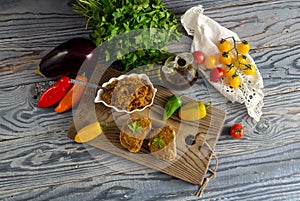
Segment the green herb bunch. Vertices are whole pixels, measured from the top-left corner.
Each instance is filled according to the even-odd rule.
[[[80,0],[76,0],[76,4],[73,5],[74,11],[87,18],[87,27],[92,27],[93,32],[90,36],[93,42],[98,46],[107,41],[112,41],[117,36],[135,30],[142,30],[136,34],[132,34],[132,37],[124,38],[120,41],[114,42],[108,46],[113,50],[105,52],[107,60],[111,59],[113,54],[119,60],[121,60],[125,67],[123,71],[128,71],[140,66],[154,63],[161,64],[169,56],[167,48],[168,42],[172,40],[178,40],[180,35],[178,31],[178,26],[176,18],[174,14],[168,10],[160,0]]]

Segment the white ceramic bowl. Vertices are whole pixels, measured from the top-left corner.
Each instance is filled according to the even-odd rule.
[[[116,80],[121,80],[128,77],[135,76],[136,76],[145,81],[146,81],[146,84],[150,85],[153,93],[153,97],[152,98],[151,103],[142,108],[133,110],[131,111],[124,110],[108,104],[100,98],[103,92],[103,89],[99,89],[97,92],[97,95],[94,101],[96,103],[102,103],[106,106],[114,109],[115,111],[120,112],[124,112],[129,114],[135,112],[139,111],[143,111],[145,108],[149,107],[153,104],[155,95],[156,95],[157,89],[155,88],[154,87],[149,78],[146,74],[139,74],[131,73],[133,74],[126,75],[122,75],[118,77],[114,77],[109,80],[109,81],[102,84],[102,87],[106,87],[109,84]]]

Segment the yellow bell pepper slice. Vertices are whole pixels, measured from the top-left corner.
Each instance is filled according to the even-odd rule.
[[[75,135],[74,140],[75,142],[80,143],[84,143],[90,141],[94,139],[101,134],[102,134],[102,130],[101,126],[99,122],[95,122],[86,126],[79,130],[77,134]]]
[[[194,121],[199,120],[205,117],[207,113],[206,108],[207,110],[207,106],[202,102],[190,102],[181,107],[179,111],[179,116],[182,120],[189,121]]]

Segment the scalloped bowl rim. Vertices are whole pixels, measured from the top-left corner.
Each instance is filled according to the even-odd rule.
[[[121,80],[127,77],[137,76],[139,78],[144,80],[150,85],[153,92],[153,96],[150,104],[147,105],[142,108],[133,110],[131,111],[123,110],[116,107],[108,104],[103,100],[101,98],[101,94],[103,93],[103,89],[99,89],[97,92],[97,95],[94,100],[95,103],[102,103],[106,106],[110,108],[112,108],[117,112],[124,112],[130,114],[134,112],[138,112],[142,111],[148,107],[149,107],[154,104],[154,100],[157,90],[153,85],[149,78],[146,74],[141,74],[131,73],[133,74],[128,74],[117,76],[119,77],[114,77],[110,78],[110,80],[102,84],[102,87],[106,87],[109,84],[116,80]]]

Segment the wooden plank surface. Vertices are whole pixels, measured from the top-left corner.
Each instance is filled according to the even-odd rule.
[[[90,88],[86,89],[84,97],[82,98],[74,116],[73,121],[68,132],[68,136],[73,139],[77,131],[93,122],[99,121],[104,126],[103,133],[95,139],[86,143],[95,147],[113,154],[125,158],[134,162],[160,171],[193,184],[201,186],[207,173],[214,150],[216,144],[223,126],[226,115],[224,111],[214,107],[208,108],[206,117],[198,121],[191,122],[180,120],[177,113],[173,114],[165,123],[162,119],[163,114],[162,109],[170,96],[174,94],[168,89],[158,85],[153,85],[157,90],[152,106],[142,111],[131,114],[121,113],[116,112],[102,104],[94,104],[95,94],[95,89]],[[138,153],[131,153],[123,148],[120,143],[120,129],[128,119],[133,117],[138,118],[149,118],[152,123],[152,130],[159,129],[165,126],[172,126],[176,134],[176,145],[177,153],[175,159],[171,161],[165,161],[157,159],[150,153],[147,147],[148,138],[146,137],[144,144]],[[111,68],[106,69],[103,65],[97,65],[93,73],[92,77],[89,81],[93,83],[98,83],[99,87],[113,77],[118,77],[121,73]],[[195,100],[183,96],[181,99],[183,105]],[[187,140],[192,141],[187,144]],[[90,117],[96,115],[96,118]],[[93,78],[97,79],[94,82]],[[95,113],[92,115],[89,113]]]
[[[73,116],[71,112],[56,114],[52,109],[38,109],[35,91],[52,79],[45,79],[34,75],[33,72],[41,57],[58,44],[76,36],[87,36],[91,32],[85,29],[85,21],[71,10],[72,1],[63,1],[59,0],[45,1],[30,0],[10,1],[0,0],[0,138],[1,149],[0,154],[0,200],[149,200],[198,200],[194,195],[196,187],[188,183],[88,146],[75,144],[65,136]],[[238,33],[240,37],[249,40],[252,46],[251,54],[258,65],[264,79],[265,105],[263,109],[264,114],[261,121],[257,123],[248,117],[244,105],[228,103],[217,91],[210,90],[215,106],[227,112],[226,125],[216,146],[216,152],[219,157],[219,166],[216,179],[208,184],[202,200],[298,200],[300,191],[299,167],[300,163],[299,143],[300,111],[300,68],[299,64],[300,46],[300,23],[299,14],[300,2],[295,0],[280,1],[276,0],[243,0],[231,1],[219,0],[213,1],[165,0],[165,5],[179,17],[191,6],[202,4],[206,10],[205,14]],[[227,133],[227,127],[237,122],[242,122],[246,128],[246,136],[241,140],[234,140]],[[201,100],[203,95],[200,89],[195,92],[186,90],[185,95]]]

